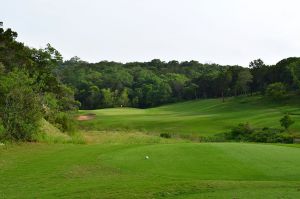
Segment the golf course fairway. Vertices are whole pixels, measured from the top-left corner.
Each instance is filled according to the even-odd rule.
[[[80,128],[87,130],[109,131],[113,130],[124,131],[136,131],[154,134],[167,133],[183,136],[209,136],[229,131],[232,127],[236,126],[240,123],[244,123],[248,122],[252,126],[261,128],[265,127],[280,128],[280,124],[279,120],[287,113],[291,114],[296,123],[289,129],[293,132],[300,132],[300,105],[297,97],[282,103],[267,101],[261,96],[250,97],[228,98],[224,103],[219,99],[197,100],[167,105],[159,107],[147,109],[125,108],[119,108],[92,110],[86,110],[80,111],[80,114],[94,114],[95,118],[91,120],[79,122]]]
[[[23,144],[16,146],[8,146],[0,149],[0,198],[51,198],[55,197],[66,198],[209,198],[297,198],[300,193],[300,148],[294,145],[247,144],[243,143],[196,143],[182,142],[166,143],[162,140],[156,140],[157,143],[148,144],[151,137],[144,139],[145,144],[129,144],[125,142],[116,144],[87,144],[83,145],[63,144]]]
[[[208,136],[227,131],[241,122],[248,122],[256,127],[271,127],[280,128],[279,119],[288,111],[296,122],[291,128],[291,132],[299,132],[299,115],[300,109],[297,102],[292,102],[279,104],[266,102],[259,97],[255,97],[228,99],[223,104],[219,99],[199,100],[169,105],[148,109],[120,108],[93,110],[83,110],[79,112],[80,120],[76,122],[85,142],[81,144],[75,143],[63,143],[54,139],[43,143],[31,143],[0,145],[0,198],[91,198],[112,199],[196,198],[298,198],[300,194],[300,145],[294,144],[264,144],[223,142],[217,143],[203,143],[181,136],[175,136],[168,139],[160,137],[160,133],[170,133],[176,135]],[[43,122],[47,127],[47,131],[54,131],[49,137],[60,134],[49,123]]]

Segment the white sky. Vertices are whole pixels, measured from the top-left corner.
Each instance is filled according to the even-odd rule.
[[[273,64],[283,58],[294,56],[300,56],[300,0],[295,0],[0,0],[0,21],[4,22],[4,28],[10,27],[19,33],[19,40],[32,47],[44,47],[48,42],[61,52],[66,60],[75,55],[86,61],[95,62],[102,60],[108,60],[125,62],[134,61],[149,61],[156,58],[166,61],[173,60],[197,60],[201,62],[213,62],[221,64],[236,64],[247,66],[250,61],[257,58],[261,58],[268,64]]]

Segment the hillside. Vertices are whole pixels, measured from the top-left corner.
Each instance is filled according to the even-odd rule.
[[[268,101],[260,96],[253,97],[240,97],[227,99],[224,103],[219,99],[198,100],[168,105],[155,108],[147,109],[122,108],[104,109],[89,111],[80,111],[80,115],[90,113],[95,114],[95,118],[89,121],[79,122],[80,127],[87,130],[109,130],[132,131],[137,131],[148,132],[156,134],[163,132],[184,135],[192,135],[207,136],[228,131],[234,126],[239,124],[248,122],[255,127],[273,127],[280,128],[279,119],[286,113],[290,113],[296,122],[291,129],[292,132],[300,132],[300,104],[295,97],[280,103]]]
[[[0,21],[0,199],[215,199],[300,199],[300,30],[300,1],[291,0],[281,1],[222,1],[198,0],[185,1],[159,0],[137,1],[130,0],[114,1],[39,1],[35,0],[17,1],[1,1],[1,15],[4,21]]]
[[[49,137],[45,137],[46,143],[25,143],[18,145],[13,144],[0,146],[0,196],[4,198],[118,198],[126,199],[145,198],[252,198],[295,198],[299,197],[300,177],[300,145],[274,144],[227,143],[195,143],[185,139],[165,139],[156,135],[161,132],[173,132],[179,135],[196,135],[207,136],[226,131],[239,122],[249,122],[256,126],[264,126],[279,127],[279,120],[285,112],[289,112],[296,122],[291,131],[299,133],[300,109],[297,99],[293,97],[283,103],[271,103],[259,96],[251,97],[231,98],[222,103],[220,99],[198,100],[147,109],[119,108],[88,111],[80,111],[81,118],[78,124],[86,142],[75,142],[71,138],[55,139],[62,134],[48,123],[44,123],[44,130],[50,132]]]

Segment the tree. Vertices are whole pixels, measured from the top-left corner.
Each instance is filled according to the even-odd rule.
[[[161,105],[166,103],[205,98],[214,98],[221,97],[223,102],[226,96],[232,96],[243,95],[248,93],[265,92],[267,85],[277,82],[283,82],[289,90],[295,91],[300,89],[300,58],[289,58],[281,61],[275,65],[265,65],[261,59],[255,60],[250,63],[250,68],[244,68],[238,65],[230,66],[223,66],[216,64],[202,64],[196,61],[189,61],[179,62],[174,60],[166,63],[157,59],[149,62],[133,62],[124,64],[115,62],[102,61],[94,64],[80,61],[77,57],[63,63],[58,72],[63,82],[75,88],[75,96],[82,104],[81,108],[85,109],[88,101],[89,92],[88,91],[91,86],[96,86],[100,89],[104,88],[112,90],[113,106],[120,106],[121,95],[124,90],[128,89],[128,98],[130,106],[145,108]],[[100,108],[104,107],[101,103]]]
[[[300,60],[299,58],[291,57],[290,58],[284,59],[279,62],[275,65],[270,68],[270,78],[272,81],[272,83],[277,82],[281,82],[285,84],[289,89],[292,88],[294,81],[293,75],[293,71],[290,69],[294,69],[290,66],[292,65]]]
[[[74,99],[74,95],[73,90],[61,83],[57,76],[56,70],[58,65],[62,63],[62,57],[60,53],[49,44],[43,49],[39,49],[29,48],[22,43],[15,40],[18,34],[10,29],[5,30],[0,27],[0,115],[1,120],[5,129],[4,139],[29,141],[33,140],[33,135],[38,131],[40,121],[43,117],[48,119],[61,113],[69,114],[66,112],[76,109],[77,103]],[[57,123],[55,119],[50,121]]]
[[[294,124],[295,121],[291,118],[289,114],[287,114],[280,120],[281,126],[285,128],[285,130],[288,130],[291,125]]]
[[[267,79],[266,78],[268,70],[269,69],[264,63],[261,59],[256,59],[258,60],[251,61],[249,65],[251,73],[253,77],[253,81],[251,84],[251,92],[256,91],[263,91],[267,83]]]
[[[194,83],[190,82],[189,83],[188,82],[184,88],[184,99],[197,99],[198,95],[197,97],[198,86]]]
[[[229,70],[224,70],[226,71],[221,71],[219,75],[218,76],[217,80],[218,82],[218,86],[220,90],[223,103],[224,101],[225,103],[225,93],[229,88],[230,83],[232,80],[232,75]]]
[[[121,93],[119,97],[119,105],[123,107],[128,106],[129,102],[128,93],[128,89],[124,89]]]
[[[107,107],[106,108],[114,106],[113,105],[113,95],[110,89],[101,89],[102,101],[102,103],[103,107]]]
[[[266,92],[266,96],[274,100],[280,100],[284,98],[287,91],[286,87],[283,83],[279,82],[278,82],[271,84],[267,87]]]
[[[105,74],[102,79],[103,79],[102,86],[106,88],[110,88],[113,90],[122,90],[126,87],[130,87],[132,85],[133,79],[132,75],[126,70],[123,68],[116,65],[117,66],[107,68],[102,72],[105,73]]]
[[[168,73],[165,78],[166,78],[168,83],[170,86],[172,90],[173,98],[177,99],[179,100],[183,98],[184,93],[184,89],[185,85],[188,80],[188,79],[185,75],[174,73]]]
[[[162,78],[148,70],[142,69],[136,73],[136,81],[133,93],[137,98],[136,100],[134,97],[134,101],[137,102],[139,107],[144,108],[148,107],[155,106],[168,102],[170,99],[172,91],[171,88],[167,82]]]
[[[38,132],[40,120],[42,119],[41,103],[39,95],[35,93],[33,87],[34,79],[30,78],[25,72],[21,71],[10,72],[6,77],[0,79],[0,84],[1,86],[0,91],[4,92],[3,99],[0,106],[1,110],[0,110],[4,128],[5,128],[4,135],[4,140],[11,140],[32,141],[34,134]]]
[[[252,81],[252,79],[253,77],[248,69],[245,69],[241,70],[238,74],[238,75],[235,87],[237,93],[239,90],[242,94],[246,94],[249,90],[249,86]]]
[[[291,61],[288,63],[288,67],[290,71],[292,78],[292,82],[291,86],[290,86],[292,90],[299,90],[300,88],[300,58],[296,58],[292,59],[290,58]]]
[[[100,107],[99,104],[100,106],[100,90],[97,86],[93,85],[94,86],[90,86],[88,90],[88,97],[86,99],[86,104],[87,102],[86,107],[87,105],[89,109],[96,109]]]

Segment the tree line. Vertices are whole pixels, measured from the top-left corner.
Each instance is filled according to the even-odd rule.
[[[251,62],[248,68],[237,66],[224,66],[216,64],[202,64],[196,61],[190,61],[180,62],[176,61],[164,62],[158,59],[147,62],[122,63],[103,61],[96,63],[89,63],[81,60],[76,56],[64,62],[60,53],[49,44],[43,49],[30,48],[20,42],[16,41],[18,34],[10,29],[4,30],[0,25],[0,140],[12,140],[35,141],[35,134],[39,131],[41,119],[45,119],[63,131],[72,131],[73,127],[71,113],[79,108],[84,109],[93,109],[126,106],[145,108],[157,106],[164,104],[188,100],[208,98],[221,98],[225,101],[225,97],[258,93],[262,93],[275,99],[280,99],[290,91],[299,91],[300,85],[300,58],[287,58],[274,65],[267,65],[260,59]]]
[[[69,60],[62,63],[58,68],[56,72],[62,82],[73,88],[75,92],[75,99],[81,102],[81,109],[93,109],[126,106],[142,108],[157,106],[168,103],[178,102],[188,100],[208,98],[222,98],[224,102],[226,97],[243,95],[257,93],[264,93],[268,92],[271,96],[282,95],[286,92],[299,90],[300,68],[300,58],[289,58],[281,61],[274,65],[267,65],[260,59],[252,61],[248,67],[234,66],[224,66],[216,64],[202,64],[196,61],[190,61],[180,62],[176,61],[164,62],[158,59],[155,59],[149,62],[142,62],[122,63],[103,61],[96,63],[89,63],[81,60],[77,57],[74,57]]]
[[[21,43],[16,40],[18,33],[9,29],[4,30],[1,26],[0,29],[0,140],[11,140],[34,141],[36,133],[39,131],[41,120],[44,118],[59,128],[63,131],[69,131],[71,127],[71,119],[70,112],[77,109],[79,104],[74,98],[74,93],[72,89],[61,82],[54,71],[63,62],[61,54],[49,44],[45,48],[41,49],[30,48]]]

